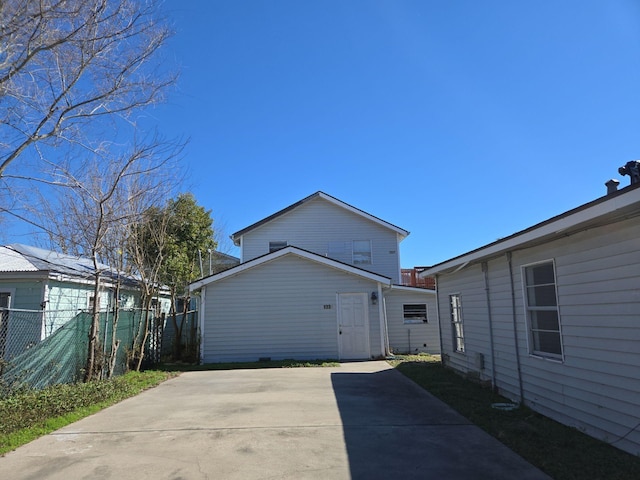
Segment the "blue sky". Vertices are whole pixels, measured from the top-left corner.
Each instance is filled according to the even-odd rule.
[[[181,79],[168,104],[151,112],[163,132],[190,137],[185,157],[188,187],[230,234],[320,189],[412,232],[401,248],[402,266],[431,265],[503,237],[603,195],[608,178],[618,178],[623,186],[630,182],[617,174],[617,167],[640,156],[640,3],[634,0],[492,1],[359,0],[299,1],[166,1],[165,8],[177,32],[166,52],[180,65]]]
[[[147,120],[165,134],[191,138],[184,155],[187,186],[228,235],[320,189],[412,233],[401,245],[402,266],[432,265],[505,236],[603,195],[608,178],[618,178],[623,186],[630,182],[617,174],[617,167],[640,157],[640,3],[635,0],[492,1],[260,0],[166,0],[164,8],[176,31],[165,52],[169,62],[178,64],[182,77],[166,103],[146,113]]]

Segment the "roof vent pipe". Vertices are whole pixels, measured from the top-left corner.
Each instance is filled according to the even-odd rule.
[[[619,183],[621,183],[617,180],[615,179],[611,179],[604,183],[607,188],[607,195],[614,193],[617,191]]]

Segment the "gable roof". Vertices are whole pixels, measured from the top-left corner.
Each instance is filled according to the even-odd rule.
[[[403,229],[348,204],[321,191],[315,193],[271,215],[247,227],[232,234],[230,237],[236,246],[240,246],[240,237],[249,232],[303,205],[308,202],[317,198],[323,199],[339,207],[356,214],[368,220],[394,231],[403,238],[409,235],[409,231]]]
[[[310,260],[317,263],[351,274],[387,285],[391,285],[391,278],[381,275],[323,256],[314,253],[294,246],[288,246],[278,250],[261,256],[219,273],[198,280],[190,284],[189,289],[192,291],[207,285],[241,273],[261,265],[278,259],[287,256],[292,255]]]
[[[474,250],[437,264],[419,273],[421,277],[452,270],[464,268],[468,263],[475,263],[504,254],[505,252],[527,248],[538,245],[591,228],[608,224],[640,215],[640,184],[634,184],[585,204],[523,230]]]

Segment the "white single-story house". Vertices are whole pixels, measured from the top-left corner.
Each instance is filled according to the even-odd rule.
[[[288,246],[192,284],[190,288],[200,290],[201,353],[203,362],[254,361],[262,359],[366,359],[383,357],[392,352],[438,351],[438,337],[434,317],[431,328],[427,328],[428,312],[435,316],[434,291],[393,285],[389,278],[292,246]],[[413,311],[402,310],[404,305],[415,306]],[[413,347],[411,335],[413,329]]]
[[[422,273],[436,278],[438,316],[441,334],[443,364],[490,383],[502,394],[564,424],[570,425],[635,455],[640,455],[640,187],[640,182],[617,191],[507,237],[433,266]]]

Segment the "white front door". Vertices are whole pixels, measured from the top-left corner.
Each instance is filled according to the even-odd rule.
[[[338,307],[339,351],[340,359],[368,359],[370,355],[368,328],[368,297],[366,293],[346,293],[338,295]]]

